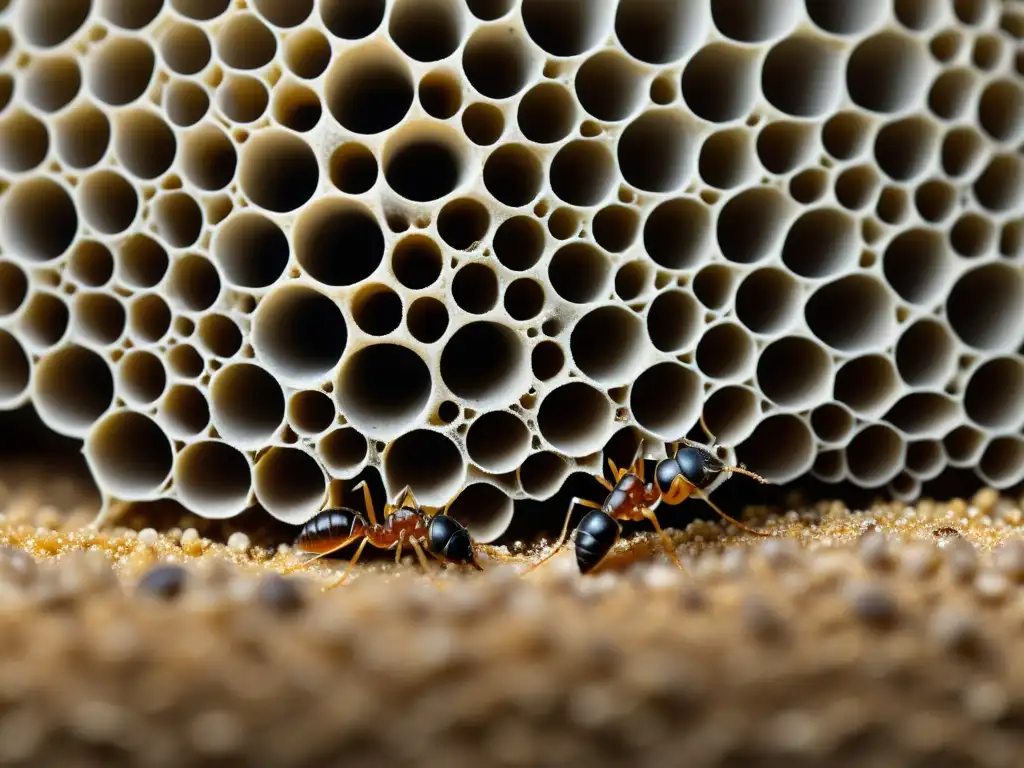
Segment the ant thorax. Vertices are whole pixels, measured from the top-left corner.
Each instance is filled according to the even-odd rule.
[[[660,495],[653,483],[644,484],[635,473],[626,473],[618,482],[612,491],[607,497],[601,510],[611,516],[619,519],[640,520],[644,519],[643,508],[651,505],[657,501]]]

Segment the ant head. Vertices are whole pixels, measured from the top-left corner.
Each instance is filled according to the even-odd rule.
[[[655,477],[658,489],[667,504],[680,504],[688,495],[691,487],[703,490],[710,485],[719,472],[723,470],[725,465],[706,448],[694,445],[685,445],[671,458],[660,461],[656,468]]]
[[[428,527],[428,547],[431,552],[453,563],[473,565],[477,570],[483,570],[477,562],[471,538],[467,529],[459,521],[447,516],[436,515],[431,518]]]

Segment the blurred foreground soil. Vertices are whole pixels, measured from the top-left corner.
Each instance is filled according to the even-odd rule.
[[[338,572],[338,561],[280,577],[297,559],[264,527],[228,537],[223,524],[161,518],[160,510],[148,509],[149,530],[130,512],[123,527],[94,531],[86,527],[99,505],[86,484],[7,465],[0,476],[0,764],[59,766],[312,765],[567,766],[1020,766],[1024,752],[1024,536],[1019,502],[985,490],[970,499],[849,510],[837,501],[788,512],[748,509],[748,521],[772,532],[772,537],[734,536],[716,523],[696,523],[674,534],[689,573],[673,568],[648,534],[624,542],[602,574],[580,578],[569,549],[526,578],[518,573],[533,555],[490,548],[483,573],[435,569],[432,584],[413,563],[374,558],[341,589],[320,591]]]

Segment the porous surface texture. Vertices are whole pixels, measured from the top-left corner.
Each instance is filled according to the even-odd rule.
[[[256,530],[249,539],[219,536],[224,523],[196,518],[160,534],[151,529],[85,530],[96,506],[73,485],[36,474],[0,484],[0,761],[5,765],[147,766],[348,764],[451,766],[502,765],[877,766],[1017,766],[1023,746],[1024,672],[1019,651],[1024,619],[1024,545],[1019,502],[985,490],[972,499],[849,510],[837,502],[781,511],[758,509],[750,516],[775,535],[766,541],[701,522],[673,535],[690,573],[678,572],[643,535],[623,545],[602,574],[581,579],[566,552],[524,578],[518,571],[538,555],[492,548],[483,573],[434,570],[435,586],[413,568],[374,563],[359,568],[347,586],[322,595],[323,574],[278,576],[295,558],[272,548]]]
[[[475,538],[491,542],[507,528],[517,501],[550,499],[574,470],[595,471],[614,432],[632,428],[654,451],[693,431],[702,410],[712,431],[750,467],[778,484],[812,473],[909,498],[947,467],[971,467],[991,487],[1007,488],[1024,478],[1024,225],[1023,8],[990,0],[896,0],[747,2],[672,0],[9,0],[0,17],[0,409],[31,403],[51,430],[79,440],[105,499],[174,499],[205,518],[232,518],[256,503],[291,525],[305,521],[325,503],[330,482],[378,470],[390,495],[409,484],[423,504],[441,505],[468,487],[452,514],[469,516]]]

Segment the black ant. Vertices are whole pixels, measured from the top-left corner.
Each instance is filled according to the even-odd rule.
[[[346,581],[367,544],[383,550],[396,549],[395,563],[400,562],[403,546],[406,542],[412,547],[424,571],[430,576],[424,549],[440,561],[472,566],[478,570],[483,570],[477,561],[471,537],[465,526],[447,514],[458,495],[446,504],[440,514],[428,515],[418,504],[409,486],[402,489],[393,504],[385,504],[382,523],[378,523],[368,485],[363,480],[351,490],[362,489],[368,521],[361,513],[346,507],[335,507],[322,510],[302,526],[295,543],[295,548],[315,556],[285,572],[297,570],[356,541],[361,540],[342,577],[323,591],[334,589]]]
[[[554,556],[565,543],[572,511],[577,504],[593,509],[580,522],[576,528],[575,547],[576,561],[581,573],[586,574],[597,568],[610,552],[620,537],[622,529],[619,521],[651,520],[668,557],[681,569],[685,571],[669,538],[660,525],[651,506],[660,500],[672,506],[680,504],[692,495],[698,496],[725,520],[755,535],[766,536],[771,534],[749,527],[728,515],[712,502],[705,491],[725,472],[743,474],[765,484],[767,480],[741,466],[728,466],[717,457],[717,440],[707,427],[702,414],[699,421],[710,441],[706,446],[684,438],[672,444],[672,457],[657,462],[653,482],[644,482],[643,440],[639,445],[635,456],[628,468],[618,468],[610,458],[608,462],[615,482],[614,486],[602,475],[593,475],[609,492],[603,504],[575,496],[570,502],[562,532],[552,551],[525,572],[532,571]]]

